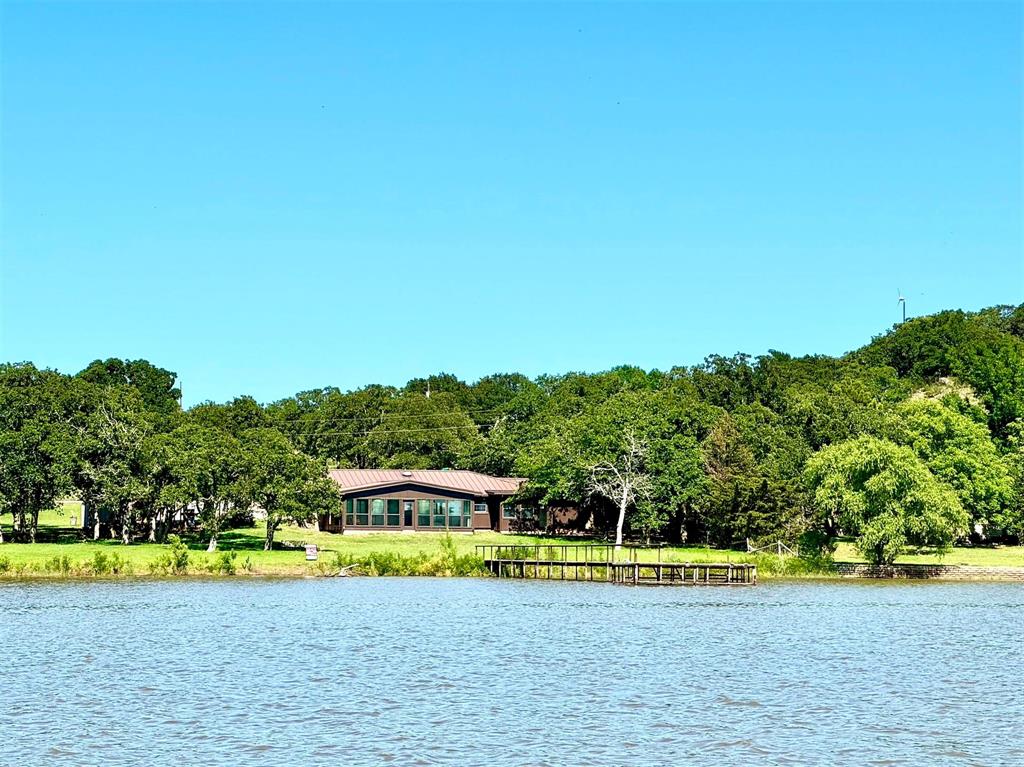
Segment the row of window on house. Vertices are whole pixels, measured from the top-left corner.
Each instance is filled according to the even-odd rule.
[[[354,527],[365,526],[412,527],[414,518],[416,527],[455,528],[472,528],[472,514],[474,509],[480,513],[487,513],[487,504],[474,504],[467,500],[432,500],[422,499],[416,500],[390,499],[347,499],[345,507],[345,525]]]
[[[345,500],[345,526],[350,527],[412,527],[414,522],[416,527],[451,528],[472,528],[472,513],[488,514],[487,503],[473,503],[468,500],[436,500],[422,499],[414,500],[386,498],[364,499]],[[546,510],[509,505],[503,505],[502,516],[507,519],[528,520],[538,520],[542,525],[546,520]]]

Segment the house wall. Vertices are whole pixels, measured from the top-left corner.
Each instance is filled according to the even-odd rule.
[[[480,530],[493,530],[506,533],[551,531],[574,531],[580,518],[578,510],[571,506],[552,506],[530,518],[524,518],[517,511],[510,516],[506,515],[505,496],[480,496],[464,491],[441,489],[410,482],[411,483],[353,491],[344,496],[339,512],[319,517],[320,531],[337,533],[372,531],[435,531],[470,532]],[[470,502],[471,510],[467,525],[455,527],[423,526],[419,524],[419,501],[445,501]],[[346,523],[347,502],[352,501],[354,518],[357,500],[371,501],[384,500],[385,522],[389,500],[398,501],[399,525],[359,525]],[[413,502],[411,525],[406,523],[405,502]],[[433,505],[431,511],[431,522],[435,521]]]
[[[363,498],[386,497],[408,499],[459,499],[472,500],[478,497],[471,493],[452,490],[445,490],[410,483],[409,484],[355,491],[345,497],[358,497]]]
[[[581,518],[577,508],[570,506],[530,506],[533,515],[524,515],[521,510],[510,503],[506,509],[506,503],[501,503],[498,516],[498,526],[494,528],[502,532],[521,533],[542,532],[575,531]]]
[[[445,490],[413,483],[355,491],[345,495],[338,513],[320,516],[320,530],[327,532],[395,531],[410,530],[465,532],[493,529],[491,523],[490,504],[494,499],[456,490]],[[388,500],[398,502],[399,525],[350,524],[346,522],[348,502],[352,501],[353,523],[356,519],[357,503],[360,499],[369,502],[376,500],[384,501],[385,521],[387,521]],[[433,524],[437,519],[435,501],[470,503],[468,519],[460,514],[460,521],[466,521],[467,525],[450,526],[450,509],[446,509],[445,516],[446,527]],[[420,501],[430,501],[430,520],[432,525],[420,526]],[[407,524],[406,503],[413,503],[411,514],[411,524]],[[477,510],[478,505],[484,506],[486,510]]]

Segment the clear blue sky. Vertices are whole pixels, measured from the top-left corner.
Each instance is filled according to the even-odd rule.
[[[143,357],[181,374],[186,404],[250,393],[264,402],[328,384],[346,389],[446,370],[470,380],[497,371],[548,372],[697,363],[710,352],[842,353],[890,326],[898,318],[897,287],[905,290],[910,314],[1024,301],[1022,230],[1022,15],[1020,3],[470,4],[13,3],[2,8],[2,314],[0,357],[74,372],[100,356]]]

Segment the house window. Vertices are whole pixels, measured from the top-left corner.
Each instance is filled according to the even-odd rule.
[[[515,505],[503,505],[502,517],[506,519],[532,520],[539,517],[542,520],[546,520],[546,511],[537,509],[533,507],[527,507]]]
[[[365,526],[369,525],[369,516],[368,507],[369,503],[367,499],[356,499],[356,520],[355,524],[358,526]]]
[[[400,526],[399,499],[387,499],[387,518],[386,522],[388,526]]]
[[[347,499],[345,502],[345,525],[350,526],[355,525],[354,510],[354,503],[353,499]]]
[[[371,524],[374,526],[383,526],[385,523],[384,511],[385,503],[383,499],[371,499]]]
[[[420,527],[429,527],[431,523],[431,501],[422,499],[417,501],[417,525]]]
[[[446,520],[447,502],[443,500],[436,500],[434,503],[434,513],[433,526],[442,528],[446,527]]]
[[[448,512],[448,525],[452,528],[457,528],[462,526],[462,501],[451,500],[447,502]]]
[[[488,507],[486,503],[475,503],[474,506],[474,512],[482,514],[488,513]]]

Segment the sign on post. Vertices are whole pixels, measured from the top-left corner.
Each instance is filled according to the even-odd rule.
[[[305,546],[306,561],[314,561],[318,560],[318,550],[317,545],[313,544],[309,544]]]

